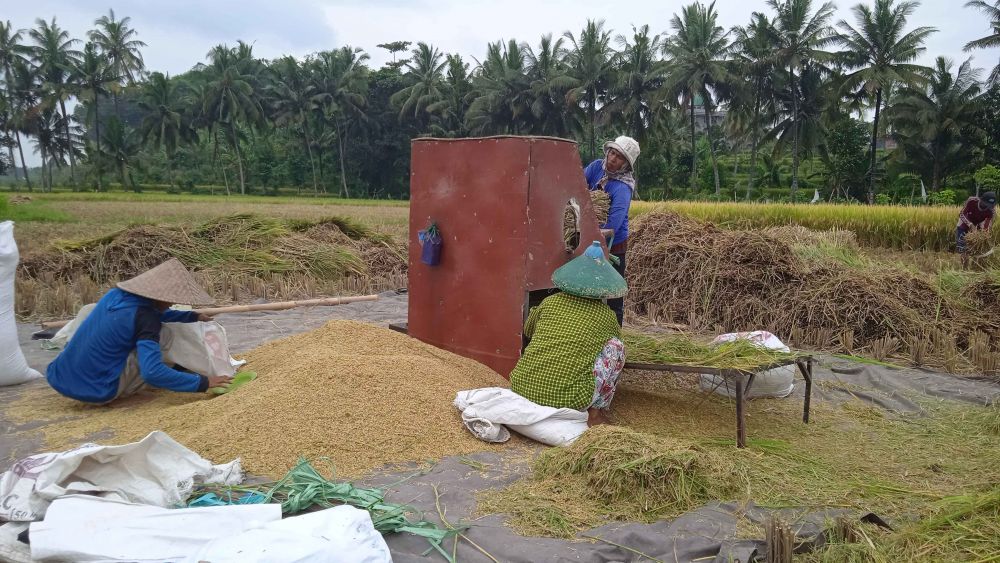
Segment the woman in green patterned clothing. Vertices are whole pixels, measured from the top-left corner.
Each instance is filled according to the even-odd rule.
[[[588,425],[608,423],[604,412],[612,401],[619,376],[624,366],[624,346],[621,340],[621,328],[614,313],[602,300],[620,297],[628,291],[625,281],[607,260],[599,242],[595,241],[583,254],[553,272],[552,281],[561,292],[548,297],[530,311],[523,332],[530,341],[510,376],[512,390],[533,402],[546,406],[588,411]]]

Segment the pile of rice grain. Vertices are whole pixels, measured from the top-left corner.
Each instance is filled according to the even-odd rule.
[[[47,387],[28,393],[8,410],[8,415],[17,420],[61,419],[42,428],[48,449],[64,449],[78,444],[107,429],[115,433],[103,443],[123,443],[137,440],[153,430],[162,430],[189,448],[217,463],[241,457],[248,472],[280,478],[302,455],[308,458],[330,457],[340,477],[351,478],[389,463],[425,460],[480,451],[492,447],[474,438],[464,427],[452,402],[458,390],[507,385],[503,378],[481,364],[425,344],[400,333],[355,321],[331,321],[322,328],[265,344],[247,354],[248,369],[258,372],[258,379],[232,393],[214,398],[161,391],[117,402],[110,407],[82,405],[61,397]]]

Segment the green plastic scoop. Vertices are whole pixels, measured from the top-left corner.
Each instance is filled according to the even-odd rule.
[[[237,372],[229,384],[222,386],[207,389],[210,394],[220,395],[228,393],[244,385],[249,382],[254,380],[257,376],[256,372],[250,371]]]

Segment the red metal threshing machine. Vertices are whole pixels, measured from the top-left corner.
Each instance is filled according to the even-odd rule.
[[[419,139],[412,141],[409,266],[408,334],[427,343],[476,360],[507,376],[518,360],[523,347],[522,330],[528,309],[554,290],[550,279],[554,270],[585,250],[591,241],[602,240],[585,181],[576,143],[563,139],[539,137],[494,137],[457,139]],[[431,234],[440,237],[439,256],[429,256],[417,234],[432,225]],[[576,229],[563,230],[567,207],[576,217]]]

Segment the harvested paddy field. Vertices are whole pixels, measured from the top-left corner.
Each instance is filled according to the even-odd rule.
[[[332,321],[320,329],[265,344],[247,354],[247,369],[259,374],[256,380],[228,394],[211,398],[200,395],[150,391],[109,406],[89,406],[64,398],[46,386],[33,389],[5,410],[7,417],[16,422],[57,421],[43,427],[46,451],[67,449],[96,436],[104,436],[102,443],[124,443],[138,440],[152,430],[161,430],[216,463],[242,457],[246,469],[257,474],[280,478],[302,456],[311,459],[330,458],[340,478],[352,478],[387,464],[434,459],[496,448],[474,438],[464,427],[452,401],[459,390],[506,385],[505,379],[480,364],[422,343],[397,332],[354,321]]]

